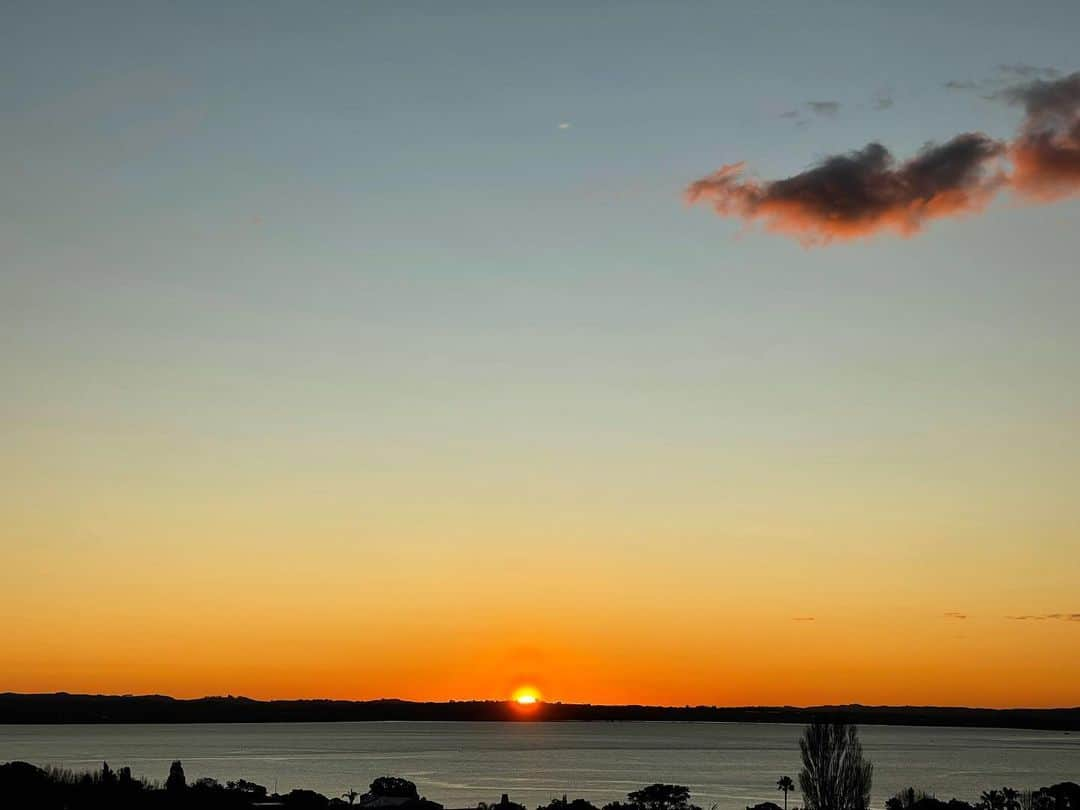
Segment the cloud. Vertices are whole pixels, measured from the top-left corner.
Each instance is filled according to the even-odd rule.
[[[996,73],[990,76],[978,80],[966,79],[946,81],[943,85],[947,89],[959,91],[979,91],[986,94],[984,98],[993,99],[1002,88],[1014,85],[1019,82],[1026,82],[1036,80],[1052,80],[1061,76],[1061,72],[1053,68],[1033,66],[1023,63],[998,65]]]
[[[871,108],[878,111],[886,110],[894,106],[894,99],[891,90],[880,90],[876,92],[871,100]]]
[[[963,134],[942,145],[928,145],[914,158],[898,166],[886,147],[874,142],[857,151],[830,157],[807,171],[782,180],[764,183],[743,177],[745,167],[741,162],[724,166],[719,171],[690,185],[686,195],[690,203],[709,201],[719,215],[762,222],[767,230],[792,235],[806,244],[823,244],[838,239],[851,239],[890,229],[907,236],[919,231],[927,220],[979,210],[990,200],[1004,181],[1004,175],[993,167],[996,160],[1004,151],[1003,145],[977,133]]]
[[[1080,613],[1051,613],[1049,614],[1040,614],[1024,615],[1006,616],[1007,619],[1019,621],[1039,621],[1054,620],[1061,621],[1080,622]]]
[[[1059,79],[1038,78],[1002,88],[993,97],[1024,108],[1026,114],[1017,137],[1009,143],[975,132],[961,134],[942,144],[928,143],[916,156],[899,164],[882,144],[873,142],[857,151],[829,156],[808,170],[780,180],[762,181],[747,176],[744,162],[732,163],[690,184],[685,193],[688,203],[709,203],[719,216],[739,219],[748,224],[760,223],[767,231],[789,235],[808,246],[860,238],[891,231],[905,237],[918,233],[932,220],[980,212],[1003,188],[1010,188],[1024,202],[1048,202],[1080,193],[1080,76],[1080,71]],[[1014,73],[1022,66],[1009,66]]]
[[[1039,79],[1001,91],[1000,97],[1012,104],[1023,105],[1026,117],[1019,136],[1011,143],[1009,155],[1015,169],[1011,184],[1018,194],[1031,201],[1050,202],[1080,192],[1080,71],[1058,80]]]
[[[945,618],[957,620],[965,620],[968,618],[967,614],[962,613],[954,611],[949,611],[942,614]]]
[[[795,617],[792,617],[792,621],[799,622],[812,622],[816,620],[816,617],[810,616],[799,616]]]
[[[998,71],[1002,74],[1008,77],[1027,80],[1034,79],[1054,79],[1060,76],[1060,71],[1053,68],[1039,67],[1023,63],[1015,63],[1011,64],[1004,64],[998,65]]]
[[[805,104],[807,108],[816,115],[826,117],[835,117],[838,113],[841,106],[839,102],[831,101],[810,101]]]

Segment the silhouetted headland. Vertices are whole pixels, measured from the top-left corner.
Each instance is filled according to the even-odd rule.
[[[390,721],[522,721],[576,722],[602,721],[683,721],[773,723],[805,723],[821,719],[862,724],[1010,728],[1080,731],[1080,707],[1051,709],[996,709],[951,707],[876,706],[752,707],[606,705],[539,703],[525,711],[511,702],[490,701],[415,702],[391,699],[364,701],[317,700],[257,700],[236,696],[181,699],[158,695],[130,696],[0,693],[0,723],[180,723]]]

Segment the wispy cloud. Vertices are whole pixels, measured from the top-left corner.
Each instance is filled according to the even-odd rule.
[[[828,100],[829,101],[810,101],[805,104],[807,108],[816,115],[826,117],[834,117],[839,113],[841,106],[840,102]]]
[[[792,617],[792,621],[799,622],[811,622],[816,621],[816,617],[810,616],[799,616],[795,617]]]
[[[872,109],[879,111],[885,110],[893,107],[895,102],[892,91],[885,89],[876,92],[871,100],[871,105]]]
[[[685,192],[688,203],[709,203],[720,216],[761,224],[769,231],[789,235],[808,245],[866,237],[889,231],[908,237],[919,232],[932,220],[980,212],[1004,188],[1010,188],[1022,201],[1048,203],[1080,192],[1080,76],[1079,72],[1057,79],[1038,78],[1001,88],[993,97],[1025,108],[1025,117],[1016,139],[1007,143],[976,132],[960,134],[943,144],[928,144],[914,157],[899,163],[881,143],[872,142],[860,150],[828,157],[808,170],[777,181],[761,181],[747,176],[744,162],[732,163],[691,184]],[[1016,76],[1020,66],[1009,66]]]
[[[1061,75],[1060,71],[1054,68],[1034,66],[1024,63],[1015,63],[1011,64],[1002,64],[998,66],[999,72],[1007,77],[1011,77],[1022,80],[1049,80],[1057,78]]]
[[[1057,621],[1080,622],[1080,613],[1049,613],[1047,614],[1038,614],[1016,615],[1006,616],[1007,619],[1018,621]]]
[[[985,98],[992,99],[997,91],[1005,87],[1037,80],[1051,80],[1059,78],[1062,74],[1055,68],[1035,66],[1023,63],[999,64],[994,74],[978,79],[955,79],[944,82],[943,87],[952,90],[966,92],[975,91],[985,94]]]
[[[953,611],[949,611],[942,614],[945,618],[957,620],[966,620],[968,617],[968,615],[964,613]]]

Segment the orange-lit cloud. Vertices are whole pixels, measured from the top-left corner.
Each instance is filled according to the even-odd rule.
[[[905,236],[918,232],[927,220],[981,210],[1006,180],[1003,172],[994,165],[1005,150],[1003,145],[979,133],[963,134],[942,145],[929,146],[912,159],[897,166],[887,148],[875,142],[858,151],[830,157],[816,167],[786,179],[763,183],[743,177],[744,164],[731,164],[689,186],[687,197],[690,202],[709,201],[720,215],[762,222],[769,231],[793,235],[806,244],[827,243],[835,239],[853,239],[889,229]]]
[[[1036,202],[1051,202],[1080,192],[1080,71],[1055,81],[1038,80],[1004,91],[1003,95],[1010,101],[1025,105],[1026,117],[1020,134],[1011,144],[1009,154],[1015,168],[1010,182],[1018,195]]]
[[[1025,107],[1026,116],[1019,135],[1010,144],[979,133],[964,133],[943,144],[929,144],[913,158],[898,164],[886,147],[874,142],[855,152],[830,156],[811,169],[781,180],[759,181],[745,176],[745,163],[732,163],[690,185],[685,194],[689,203],[709,202],[719,215],[761,224],[769,231],[793,236],[807,246],[892,232],[907,237],[917,233],[931,220],[979,212],[1004,188],[1009,187],[1025,202],[1050,202],[1080,192],[1080,75],[1080,71],[1058,80],[1039,79],[1006,88],[993,96]],[[1013,164],[1011,174],[1005,166],[1005,158]]]

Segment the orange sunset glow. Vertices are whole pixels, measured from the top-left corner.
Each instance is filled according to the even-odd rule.
[[[959,3],[542,2],[98,3],[6,3],[0,32],[3,198],[0,226],[0,692],[484,703],[528,733],[560,703],[687,707],[867,705],[1061,708],[1080,704],[1080,1]]]
[[[538,692],[535,688],[528,686],[524,686],[516,689],[512,696],[512,701],[521,707],[532,707],[540,701],[540,696]]]

